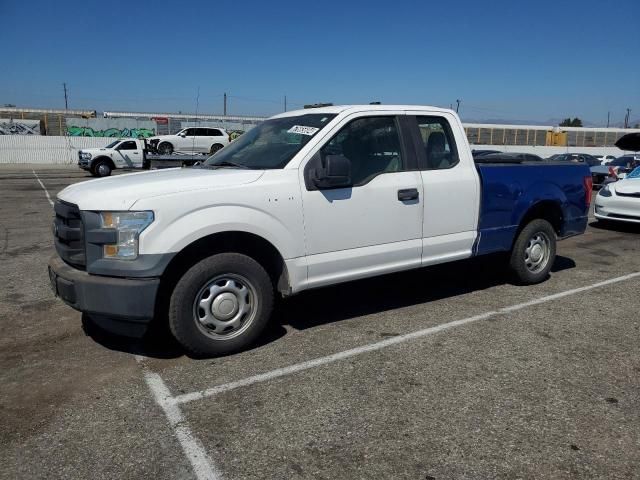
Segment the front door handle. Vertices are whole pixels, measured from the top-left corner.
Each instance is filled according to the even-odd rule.
[[[419,193],[417,188],[411,188],[407,189],[404,189],[398,190],[398,200],[400,201],[404,201],[417,200],[419,197]]]

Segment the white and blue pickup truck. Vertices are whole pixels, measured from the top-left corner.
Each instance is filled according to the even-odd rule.
[[[177,341],[188,351],[197,356],[221,355],[244,349],[257,340],[271,317],[275,295],[289,296],[307,289],[503,251],[517,282],[531,284],[545,280],[554,262],[557,240],[585,232],[591,196],[591,175],[587,165],[545,162],[475,163],[460,121],[454,111],[432,107],[364,105],[325,107],[284,113],[268,119],[197,167],[136,173],[75,184],[61,191],[56,199],[54,225],[56,254],[48,264],[53,291],[72,307],[86,313],[99,325],[115,333],[142,336],[151,321],[166,321]]]

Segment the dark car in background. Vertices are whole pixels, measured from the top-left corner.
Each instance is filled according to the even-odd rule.
[[[589,154],[577,153],[568,153],[555,155],[549,158],[555,161],[567,161],[577,163],[585,163],[590,166],[588,167],[599,166],[602,164],[600,159],[594,156]]]
[[[544,160],[540,157],[533,154],[513,152],[500,152],[498,153],[492,153],[479,156],[474,156],[474,160],[478,163],[512,163],[535,162],[543,162]]]
[[[502,153],[501,151],[495,150],[472,150],[472,154],[473,158],[475,158],[491,154]]]

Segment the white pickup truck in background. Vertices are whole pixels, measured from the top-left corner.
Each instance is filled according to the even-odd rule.
[[[530,284],[546,279],[555,259],[556,240],[585,232],[591,195],[591,173],[585,164],[514,160],[486,161],[473,159],[461,121],[454,112],[433,107],[364,105],[326,107],[284,113],[261,123],[199,166],[126,175],[71,185],[59,193],[55,203],[54,235],[57,254],[49,263],[50,281],[56,294],[72,307],[87,313],[96,323],[113,332],[140,336],[151,321],[166,321],[174,337],[192,354],[200,356],[227,354],[250,346],[262,333],[271,316],[276,294],[289,295],[312,288],[498,252],[519,283]],[[345,302],[357,302],[346,287]],[[124,158],[128,149],[115,148]]]
[[[118,139],[101,148],[95,148],[81,149],[78,153],[78,166],[83,169],[89,171],[93,176],[102,177],[109,176],[113,169],[134,169],[143,168],[145,161],[146,146],[144,140],[140,139]]]
[[[109,176],[114,169],[134,170],[139,169],[150,169],[154,161],[158,167],[175,166],[177,161],[179,166],[189,166],[206,160],[209,154],[205,152],[189,154],[176,152],[169,154],[160,154],[156,152],[146,139],[118,139],[101,148],[95,148],[81,149],[78,153],[78,167],[90,172],[92,176],[101,177]]]

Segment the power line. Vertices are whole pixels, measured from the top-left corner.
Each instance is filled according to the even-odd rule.
[[[65,110],[68,110],[68,99],[67,90],[67,86],[66,82],[64,83],[63,84],[64,91],[65,105]]]

